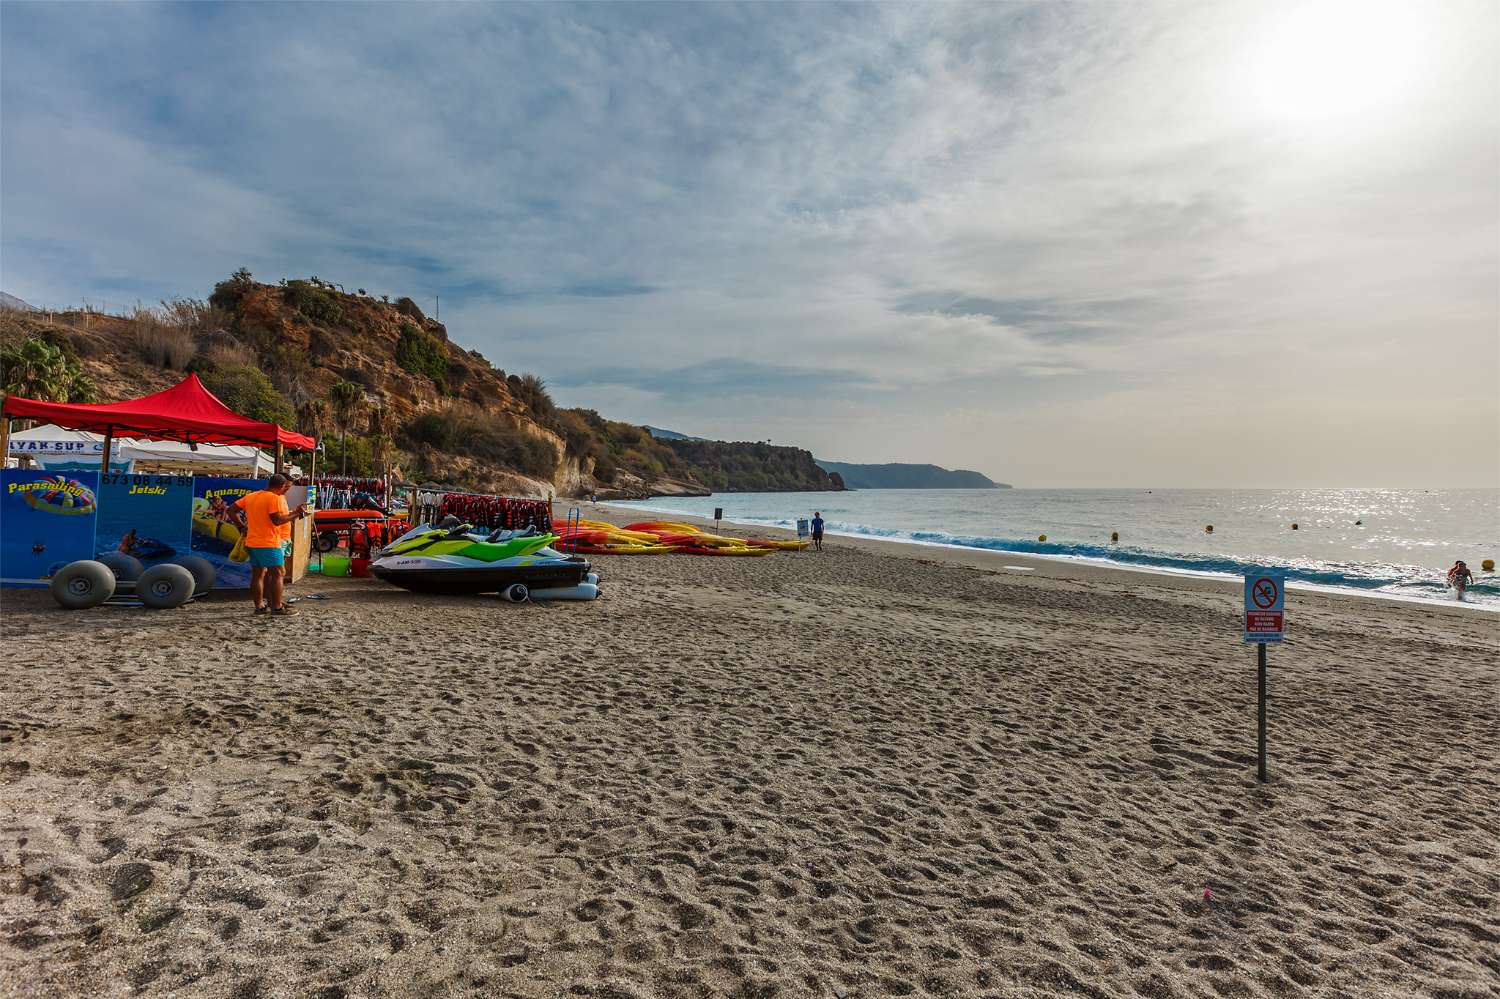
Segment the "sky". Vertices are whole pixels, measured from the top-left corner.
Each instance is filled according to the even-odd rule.
[[[265,281],[309,275],[440,308],[451,338],[508,371],[541,374],[560,403],[710,438],[795,444],[832,460],[935,462],[1027,486],[1500,486],[1500,68],[1500,5],[1476,2],[1258,1],[1245,3],[729,4],[0,4],[0,288],[39,306],[97,303],[116,310],[170,296],[200,297],[241,265]]]

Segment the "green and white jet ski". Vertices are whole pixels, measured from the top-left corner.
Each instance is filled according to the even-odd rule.
[[[461,524],[443,529],[421,524],[383,548],[371,564],[371,571],[380,579],[413,592],[449,595],[510,592],[518,583],[531,591],[570,588],[589,582],[591,563],[579,556],[565,556],[548,547],[559,538],[553,534],[505,532],[478,535],[471,524]]]

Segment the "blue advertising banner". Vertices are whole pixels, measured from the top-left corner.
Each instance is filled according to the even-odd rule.
[[[47,471],[53,473],[63,472],[68,473],[74,473],[82,471],[88,471],[99,472],[101,463],[98,459],[88,462],[67,460],[59,461],[48,459],[35,459]],[[110,461],[110,471],[117,474],[130,473],[134,467],[134,461]]]
[[[58,474],[35,470],[5,469],[0,477],[0,583],[9,586],[42,586],[54,571],[74,560],[93,558],[98,472]]]
[[[119,474],[105,476],[99,488],[99,510],[96,523],[96,554],[119,551],[133,556],[149,567],[189,553],[191,544],[191,513],[193,501],[193,479],[187,476]]]
[[[266,487],[264,480],[240,478],[194,477],[191,519],[191,552],[210,560],[216,571],[215,588],[246,588],[250,581],[250,566],[242,532],[228,508],[242,496]]]

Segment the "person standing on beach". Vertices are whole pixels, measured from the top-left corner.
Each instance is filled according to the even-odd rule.
[[[811,533],[814,549],[818,551],[822,551],[822,546],[824,531],[824,522],[819,511],[815,511],[811,523]]]
[[[1447,582],[1456,592],[1456,599],[1463,601],[1466,587],[1473,582],[1473,574],[1464,561],[1458,559],[1447,575]]]
[[[269,478],[265,489],[243,496],[232,505],[241,520],[252,573],[250,589],[256,615],[268,613],[277,616],[293,616],[296,612],[285,604],[283,597],[283,528],[306,515],[306,503],[300,504],[295,510],[289,511],[284,497],[291,484],[288,476],[278,473]]]

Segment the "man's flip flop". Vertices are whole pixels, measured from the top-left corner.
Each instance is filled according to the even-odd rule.
[[[269,612],[273,616],[297,616],[299,612],[293,608],[286,606],[273,609]]]

